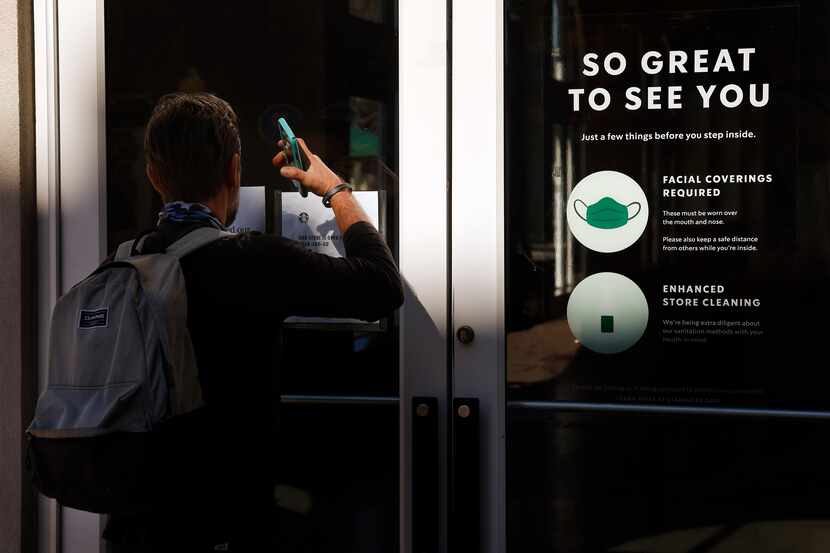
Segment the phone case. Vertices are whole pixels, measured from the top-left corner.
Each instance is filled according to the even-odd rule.
[[[309,162],[306,157],[299,144],[293,131],[284,118],[280,117],[278,120],[278,125],[280,136],[285,144],[284,151],[291,165],[305,171],[309,168]],[[305,188],[299,181],[292,179],[293,184],[303,197],[307,197],[308,192]]]

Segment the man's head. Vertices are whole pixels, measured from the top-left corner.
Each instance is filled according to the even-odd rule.
[[[198,202],[209,206],[228,225],[232,223],[238,209],[241,168],[240,160],[241,144],[237,116],[227,102],[211,94],[203,93],[174,93],[162,97],[154,109],[145,132],[144,147],[148,178],[165,202],[175,201]]]

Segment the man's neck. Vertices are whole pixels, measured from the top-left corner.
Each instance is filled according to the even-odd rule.
[[[228,205],[227,200],[227,196],[223,191],[212,198],[208,200],[200,202],[211,210],[217,219],[224,225],[226,221],[227,209]]]

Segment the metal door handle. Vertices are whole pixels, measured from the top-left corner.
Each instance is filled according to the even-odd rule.
[[[476,552],[481,551],[480,542],[481,525],[480,506],[481,495],[480,484],[480,450],[479,403],[477,398],[454,398],[453,405],[452,454],[451,459],[451,482],[449,542],[449,551]]]
[[[412,426],[413,430],[412,447],[412,537],[413,553],[437,553],[439,548],[440,514],[440,471],[438,411],[437,397],[412,397]]]

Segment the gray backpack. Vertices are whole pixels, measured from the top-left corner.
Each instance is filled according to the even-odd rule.
[[[29,462],[35,485],[46,495],[67,506],[100,513],[141,512],[160,490],[156,474],[164,468],[163,452],[155,435],[160,426],[171,418],[194,411],[203,404],[195,357],[187,326],[187,298],[180,260],[183,256],[230,233],[205,227],[192,231],[159,254],[140,255],[132,240],[120,245],[113,261],[104,264],[59,299],[53,311],[51,324],[48,385],[37,401],[34,418],[26,433],[29,439]]]

